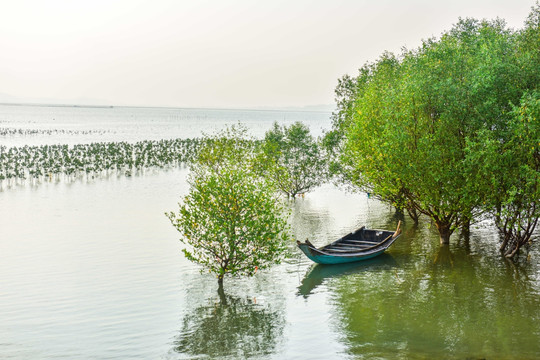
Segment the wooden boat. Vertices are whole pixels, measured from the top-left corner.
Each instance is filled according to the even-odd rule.
[[[401,232],[400,225],[400,221],[395,232],[384,230],[373,230],[362,227],[330,244],[317,249],[308,239],[305,243],[297,241],[298,246],[308,258],[317,263],[324,264],[339,264],[369,259],[381,254],[400,236]]]

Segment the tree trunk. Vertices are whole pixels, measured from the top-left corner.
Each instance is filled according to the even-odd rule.
[[[506,251],[506,246],[507,248],[510,239],[510,235],[508,233],[504,233],[501,230],[501,234],[502,232],[504,236],[503,240],[500,246],[499,250],[503,253]]]
[[[223,305],[227,305],[227,302],[224,290],[222,278],[220,283],[218,279],[218,295],[220,299],[221,304]]]
[[[450,237],[452,233],[451,224],[447,222],[441,221],[435,221],[436,225],[439,232],[440,240],[440,244],[443,245],[449,244]]]
[[[418,226],[419,218],[419,214],[415,207],[413,206],[408,206],[406,209],[408,214],[411,218],[416,226],[417,224]]]
[[[518,242],[516,242],[512,244],[514,247],[507,250],[504,257],[512,259],[517,255],[519,255],[520,245]]]
[[[470,226],[471,222],[470,220],[466,220],[463,224],[461,228],[461,234],[464,238],[468,240],[470,236]]]

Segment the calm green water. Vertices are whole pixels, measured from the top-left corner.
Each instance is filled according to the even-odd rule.
[[[497,251],[497,234],[489,222],[475,224],[470,241],[454,236],[449,247],[440,247],[434,227],[425,219],[416,227],[405,217],[403,235],[384,255],[369,261],[341,266],[314,266],[291,242],[288,260],[249,279],[225,279],[224,292],[219,292],[216,279],[184,259],[177,233],[163,213],[175,209],[180,196],[187,192],[186,169],[147,170],[143,176],[82,179],[68,183],[61,181],[5,188],[0,191],[0,358],[5,359],[362,359],[540,359],[540,254],[536,246],[529,260],[516,264],[502,260]],[[350,194],[327,184],[290,205],[292,212],[290,219],[295,238],[323,245],[362,225],[375,228],[394,229],[398,220],[392,209],[363,194]]]
[[[537,266],[516,267],[484,252],[488,249],[468,248],[466,244],[440,248],[434,244],[430,247],[423,244],[426,239],[419,230],[409,229],[405,235],[410,243],[402,242],[394,249],[384,268],[372,271],[368,277],[360,270],[340,277],[333,282],[331,296],[347,348],[347,353],[360,357],[402,357],[473,358],[534,359],[540,356],[540,298]]]
[[[62,184],[50,183],[0,191],[0,357],[9,359],[70,358],[190,359],[195,358],[315,359],[332,358],[445,358],[534,359],[540,357],[540,275],[537,252],[531,253],[531,261],[516,266],[499,258],[493,229],[487,223],[476,226],[469,243],[455,237],[450,247],[441,248],[429,222],[424,221],[415,229],[406,218],[404,233],[385,255],[366,262],[341,266],[315,266],[291,244],[287,261],[250,279],[225,279],[225,292],[219,293],[215,278],[184,259],[177,234],[162,213],[175,208],[178,196],[186,191],[186,170],[179,169],[128,178],[113,178]],[[323,244],[362,224],[378,228],[394,228],[397,221],[391,209],[361,194],[350,195],[328,185],[289,205],[294,209],[291,220],[297,239],[308,237],[315,243]]]
[[[536,359],[540,357],[540,274],[537,251],[529,262],[518,265],[501,259],[495,251],[496,237],[492,228],[486,223],[477,225],[469,242],[457,235],[450,246],[440,247],[428,220],[424,220],[418,227],[406,222],[404,234],[387,253],[366,263],[338,266],[314,266],[306,273],[298,292],[308,300],[320,286],[326,287],[329,297],[328,303],[335,315],[331,320],[340,335],[340,342],[345,345],[344,353],[352,358],[439,358]],[[395,221],[390,213],[382,211],[374,222],[375,226],[390,228]]]

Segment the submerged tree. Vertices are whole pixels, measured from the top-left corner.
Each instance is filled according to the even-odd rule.
[[[178,214],[171,212],[167,215],[176,229],[182,234],[181,241],[190,247],[182,250],[188,259],[197,263],[217,275],[221,285],[225,274],[253,276],[258,269],[263,269],[281,260],[288,240],[287,223],[283,216],[284,211],[276,197],[276,192],[269,182],[255,173],[256,154],[253,141],[247,140],[244,128],[232,127],[214,137],[207,138],[206,145],[202,147],[190,167],[191,172],[188,181],[191,190],[183,199]]]
[[[439,232],[441,243],[448,243],[452,233],[461,226],[467,229],[472,219],[485,210],[484,204],[487,194],[494,189],[471,180],[479,177],[479,166],[469,160],[467,151],[468,145],[482,140],[478,136],[482,130],[498,133],[512,117],[512,110],[532,82],[530,74],[535,72],[534,57],[521,58],[517,34],[506,27],[503,21],[479,21],[471,19],[462,19],[439,39],[427,39],[418,49],[406,51],[400,56],[386,53],[376,63],[363,66],[350,94],[355,97],[343,102],[343,118],[333,126],[343,137],[340,161],[350,182],[357,187],[370,190],[382,198],[428,216],[433,220]]]
[[[504,256],[512,258],[519,254],[520,247],[529,246],[540,217],[540,95],[537,91],[523,95],[520,107],[516,106],[512,113],[513,117],[506,125],[503,131],[499,132],[499,136],[495,136],[492,132],[485,131],[481,133],[483,140],[470,149],[470,160],[481,165],[478,182],[484,182],[485,186],[497,190],[488,193],[485,206],[486,210],[492,212],[495,219],[495,223],[501,234],[501,242],[500,249]]]
[[[501,191],[491,193],[495,198],[495,215],[496,223],[502,235],[501,252],[507,257],[513,258],[518,254],[521,247],[532,243],[532,237],[540,217],[540,95],[538,87],[540,83],[540,3],[536,2],[525,24],[525,28],[518,35],[518,57],[525,83],[530,90],[524,94],[519,105],[513,108],[511,120],[507,125],[504,140],[499,139],[498,144],[501,149],[496,154],[503,158],[503,163],[507,164],[501,173],[504,180],[501,187]]]
[[[533,93],[525,95],[520,107],[516,107],[513,113],[514,118],[510,125],[510,137],[505,150],[511,169],[506,168],[504,174],[505,179],[503,197],[496,202],[496,223],[503,236],[503,240],[500,249],[506,257],[514,257],[519,251],[522,246],[529,244],[540,217],[540,95],[537,91]]]
[[[273,181],[279,189],[287,195],[294,198],[298,195],[306,193],[322,183],[324,176],[325,164],[318,144],[311,134],[308,127],[300,122],[297,122],[288,127],[280,126],[275,122],[272,129],[266,133],[262,146],[262,151],[263,173]]]

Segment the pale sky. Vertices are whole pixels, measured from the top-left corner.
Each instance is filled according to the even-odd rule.
[[[209,107],[237,108],[303,106],[333,103],[337,79],[346,73],[354,75],[365,62],[377,59],[384,50],[399,52],[402,46],[417,47],[423,39],[435,36],[448,29],[461,17],[488,18],[503,17],[511,28],[521,28],[533,4],[534,0],[400,0],[287,0],[258,1],[254,0],[198,0],[184,1],[162,0],[145,1],[129,0],[57,0],[15,1],[1,0],[0,8],[0,99],[32,100],[43,99],[61,102],[148,106]]]

